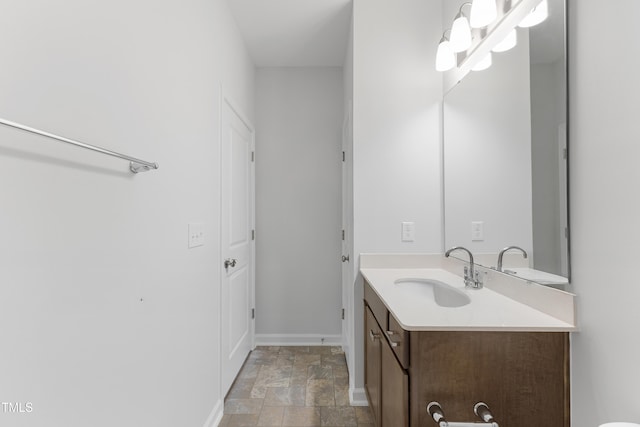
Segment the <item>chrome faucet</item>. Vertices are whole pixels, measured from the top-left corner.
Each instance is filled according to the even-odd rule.
[[[469,267],[465,266],[464,269],[464,281],[466,288],[481,289],[483,286],[482,280],[479,272],[475,271],[475,267],[474,260],[472,253],[467,249],[461,246],[457,246],[451,248],[445,252],[445,257],[449,257],[451,253],[456,250],[461,250],[466,251],[469,257]]]
[[[502,272],[503,260],[504,253],[512,249],[515,249],[521,251],[525,260],[528,256],[526,251],[520,247],[516,246],[508,246],[503,249],[499,252],[497,266],[497,271]]]

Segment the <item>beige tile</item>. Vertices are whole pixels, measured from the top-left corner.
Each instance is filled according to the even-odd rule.
[[[252,389],[250,394],[250,398],[255,399],[263,399],[265,398],[268,387],[264,386],[254,386]]]
[[[334,385],[337,386],[347,386],[348,388],[349,382],[349,378],[347,377],[335,377],[335,374],[334,376]]]
[[[327,355],[322,355],[322,358],[321,363],[323,366],[328,365],[339,366],[346,367],[346,360],[343,354],[331,354]]]
[[[361,407],[355,407],[355,411],[357,420],[359,424],[373,424],[373,419],[372,414],[369,407],[368,406],[365,406]]]
[[[256,426],[258,419],[258,414],[234,414],[230,416],[228,423],[224,427],[243,427]]]
[[[318,354],[295,354],[294,366],[299,366],[320,365],[322,356],[322,355]]]
[[[284,411],[284,407],[272,407],[264,406],[260,414],[258,419],[257,426],[267,426],[272,427],[281,426],[283,421]]]
[[[276,360],[276,366],[292,366],[296,357],[292,354],[279,354]]]
[[[282,426],[308,427],[319,426],[321,425],[320,412],[320,408],[310,407],[285,407],[285,408]]]
[[[280,352],[281,355],[292,355],[305,354],[309,354],[309,347],[307,346],[282,346]]]
[[[228,399],[225,401],[224,412],[226,414],[257,414],[261,411],[263,403],[263,399]]]
[[[334,385],[335,401],[335,406],[350,406],[349,393],[349,389],[348,385]]]
[[[309,351],[310,353],[321,354],[332,354],[332,346],[312,346]]]
[[[334,354],[344,354],[344,352],[342,348],[338,346],[335,346],[331,347],[331,353]]]
[[[219,427],[259,426],[268,427],[293,426],[298,427],[309,426],[374,427],[370,411],[367,407],[350,407],[348,399],[348,386],[349,382],[344,353],[340,347],[333,346],[267,347],[262,346],[256,348],[250,355],[228,395],[225,404],[225,413]]]
[[[268,388],[264,401],[264,406],[305,406],[306,386],[294,386],[292,387],[272,387]]]
[[[332,365],[334,378],[348,378],[348,370],[346,366],[342,366],[336,365],[337,366],[333,366]]]
[[[261,367],[261,365],[256,364],[248,362],[243,366],[238,376],[238,379],[255,379],[257,376]]]
[[[292,370],[292,366],[285,366],[264,365],[260,369],[255,382],[255,386],[278,387],[288,387]]]
[[[306,397],[305,401],[307,406],[335,406],[335,397],[334,393],[333,380],[325,379],[312,379],[307,381]]]
[[[308,377],[308,365],[294,365],[292,371],[290,382],[290,387],[299,386],[306,386],[307,381]]]
[[[320,407],[321,415],[321,426],[357,427],[357,421],[355,411],[353,407],[346,407]]]
[[[249,356],[247,362],[249,363],[261,365],[268,365],[274,363],[277,359],[279,352],[275,351],[268,350],[264,347],[259,347],[255,349],[257,350],[252,351]]]
[[[312,365],[308,367],[307,375],[307,379],[333,379],[333,370],[331,366]]]
[[[227,395],[227,399],[236,399],[251,398],[251,392],[253,388],[255,380],[251,379],[246,379],[238,378],[234,383],[231,389]]]

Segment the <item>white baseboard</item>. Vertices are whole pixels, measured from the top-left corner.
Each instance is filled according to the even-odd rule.
[[[364,388],[350,388],[349,392],[350,406],[368,406],[368,400]]]
[[[218,401],[211,412],[205,423],[203,427],[217,427],[220,423],[222,419],[224,411],[224,404],[222,400],[218,400]]]
[[[319,346],[321,345],[342,346],[342,335],[303,334],[255,334],[255,345],[260,346]]]

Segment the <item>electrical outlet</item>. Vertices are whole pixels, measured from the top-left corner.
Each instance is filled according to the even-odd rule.
[[[471,240],[474,241],[483,241],[484,239],[484,225],[483,221],[475,221],[471,222]]]
[[[401,240],[404,242],[413,242],[415,239],[415,223],[413,222],[402,222],[402,227]]]
[[[204,245],[204,223],[188,223],[188,247],[193,248]]]

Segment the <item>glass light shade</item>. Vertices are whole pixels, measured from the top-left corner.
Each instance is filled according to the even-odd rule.
[[[492,55],[490,51],[485,57],[472,68],[472,71],[480,71],[484,70],[488,68],[492,65]]]
[[[531,27],[536,25],[544,21],[548,16],[548,0],[542,0],[542,2],[537,6],[520,22],[519,26],[525,28]]]
[[[451,48],[449,40],[443,37],[440,42],[437,49],[436,58],[436,65],[435,63],[436,70],[441,72],[451,70],[456,64],[456,59],[455,54]]]
[[[451,49],[455,52],[462,52],[467,50],[471,45],[472,38],[471,35],[471,30],[467,18],[461,13],[459,13],[453,23],[450,36],[450,41]]]
[[[497,9],[496,0],[473,0],[470,13],[470,24],[472,28],[483,28],[494,22],[497,17]]]
[[[517,32],[514,27],[505,38],[492,49],[493,52],[503,52],[507,51],[511,49],[517,45]]]

